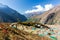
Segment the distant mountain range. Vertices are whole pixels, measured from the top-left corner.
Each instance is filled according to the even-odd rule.
[[[22,14],[24,15],[28,18],[30,18],[34,16],[37,16],[42,14],[42,12],[36,12],[32,13]]]
[[[50,10],[47,11],[40,15],[31,17],[32,20],[33,18],[33,21],[45,24],[60,24],[60,5],[59,5],[55,7]]]
[[[10,8],[11,7],[5,6],[7,5],[0,4],[0,22],[15,22],[22,21],[26,21],[27,19],[25,16],[19,13],[15,10]]]

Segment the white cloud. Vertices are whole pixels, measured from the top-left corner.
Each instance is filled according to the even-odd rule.
[[[54,7],[52,4],[46,4],[45,7],[45,11],[47,11]]]
[[[47,11],[51,9],[52,7],[53,9],[53,5],[51,4],[46,4],[44,7],[44,8],[40,5],[33,6],[33,8],[37,8],[35,9],[25,11],[25,13],[29,13],[40,12]]]

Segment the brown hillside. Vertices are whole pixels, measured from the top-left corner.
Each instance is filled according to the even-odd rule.
[[[38,20],[36,21],[44,24],[60,24],[60,6],[57,6],[55,7],[50,10],[45,12],[41,15],[32,17],[33,20],[34,18]]]

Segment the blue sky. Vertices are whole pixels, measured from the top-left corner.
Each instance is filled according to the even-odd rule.
[[[1,3],[5,5],[7,5],[11,8],[14,9],[22,14],[23,14],[28,10],[30,11],[36,8],[33,7],[39,5],[44,8],[46,4],[47,5],[48,4],[49,5],[53,5],[54,6],[60,4],[60,0],[0,0],[0,4]]]

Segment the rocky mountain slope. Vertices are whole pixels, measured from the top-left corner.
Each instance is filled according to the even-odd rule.
[[[55,7],[50,10],[49,10],[45,12],[41,15],[32,17],[32,19],[37,19],[36,20],[36,22],[39,22],[45,24],[60,24],[60,5],[59,5]],[[33,21],[34,21],[35,20],[33,20]]]
[[[18,20],[21,21],[26,21],[28,19],[23,15],[22,15],[15,10],[10,8],[11,7],[5,6],[7,5],[0,4],[0,22],[17,22]]]

